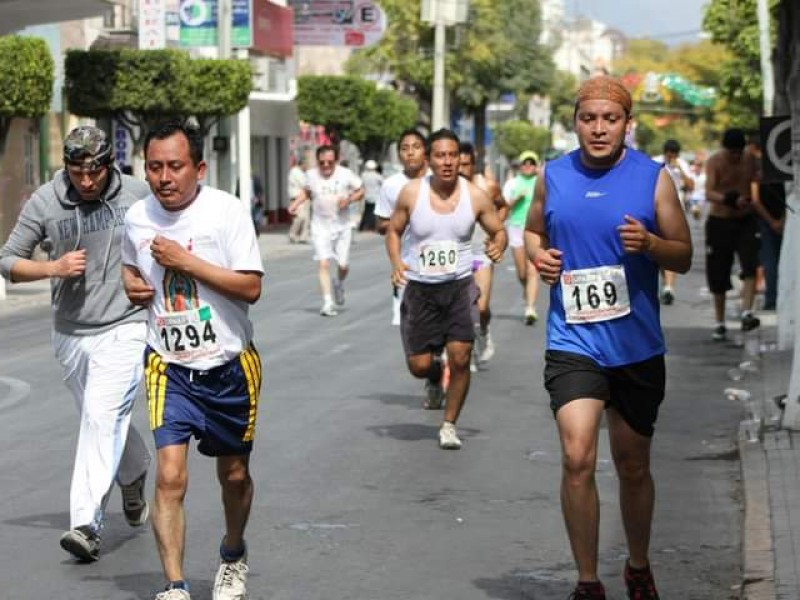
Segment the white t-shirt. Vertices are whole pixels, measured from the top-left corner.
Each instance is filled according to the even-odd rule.
[[[203,186],[195,201],[182,211],[166,211],[153,195],[137,202],[126,213],[122,257],[123,263],[137,268],[141,275],[155,290],[154,298],[148,308],[148,344],[168,362],[199,370],[211,369],[235,358],[251,343],[253,328],[248,316],[248,302],[231,299],[184,274],[162,267],[151,256],[150,245],[156,234],[177,242],[203,260],[230,270],[264,273],[258,244],[249,214],[238,199],[223,191]]]
[[[310,169],[306,174],[306,187],[310,193],[312,205],[312,224],[326,226],[350,227],[349,207],[339,208],[338,203],[340,199],[348,196],[363,186],[362,180],[350,169],[337,165],[329,178],[323,178],[317,168]]]
[[[385,179],[381,187],[378,201],[374,212],[375,216],[386,219],[390,218],[396,204],[399,194],[402,189],[410,180],[403,171],[401,171]]]

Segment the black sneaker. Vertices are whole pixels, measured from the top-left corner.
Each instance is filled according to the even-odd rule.
[[[60,546],[78,560],[84,562],[92,562],[98,560],[101,540],[98,534],[93,531],[89,526],[80,526],[64,533],[60,539]]]
[[[715,328],[712,334],[713,341],[726,341],[726,333],[727,333],[725,325],[719,325],[715,327]]]
[[[129,485],[120,485],[123,504],[123,510],[126,521],[132,527],[137,527],[146,523],[149,515],[149,506],[144,497],[145,482],[146,476],[146,471],[142,476]]]
[[[589,583],[579,582],[568,598],[568,600],[605,600],[606,598],[604,588],[601,582],[598,581]]]
[[[741,328],[743,332],[747,332],[757,328],[760,326],[760,319],[749,313],[742,316],[741,321]]]
[[[626,560],[624,574],[624,578],[627,590],[629,600],[659,600],[659,596],[655,586],[654,579],[649,565],[642,569],[632,569]]]
[[[671,289],[666,289],[662,291],[660,299],[662,304],[667,306],[673,304],[674,300],[674,294]]]

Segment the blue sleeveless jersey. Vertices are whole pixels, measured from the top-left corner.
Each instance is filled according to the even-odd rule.
[[[629,215],[643,223],[649,231],[656,232],[655,211],[655,190],[661,166],[642,153],[627,147],[623,159],[609,170],[592,170],[581,164],[579,149],[547,164],[545,172],[546,200],[544,208],[545,225],[551,248],[562,250],[562,265],[564,271],[622,264],[625,272],[631,308],[630,314],[611,320],[592,323],[570,324],[566,322],[560,282],[551,287],[547,339],[547,349],[572,352],[587,356],[606,368],[639,362],[665,352],[665,345],[660,323],[658,292],[659,267],[646,254],[626,255],[617,227],[625,223],[624,215]]]

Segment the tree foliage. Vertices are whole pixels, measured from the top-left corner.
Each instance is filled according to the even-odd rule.
[[[549,49],[539,45],[541,23],[539,3],[529,0],[471,0],[469,22],[449,29],[448,46],[446,57],[446,88],[456,104],[475,116],[476,148],[480,159],[483,153],[482,139],[486,104],[505,93],[514,93],[520,96],[536,92],[545,93],[550,84],[554,68]],[[433,80],[433,27],[420,21],[420,2],[405,0],[381,0],[381,5],[387,14],[388,24],[386,34],[377,45],[356,52],[347,64],[348,73],[359,75],[376,75],[394,80],[400,88],[415,95],[425,115],[429,115]]]
[[[18,117],[29,118],[38,118],[48,113],[50,109],[54,79],[54,64],[48,46],[43,39],[11,35],[0,37],[0,156],[5,146],[5,142],[13,119]]]
[[[195,116],[206,134],[220,117],[237,113],[246,105],[252,86],[252,75],[249,62],[236,60],[191,59],[185,52],[174,50],[123,50],[68,51],[65,62],[65,88],[69,110],[78,116],[117,119],[128,128],[138,152],[148,130],[158,122],[166,118]]]
[[[500,154],[510,161],[518,157],[521,152],[528,150],[533,150],[543,157],[550,145],[550,133],[548,129],[533,126],[528,120],[509,120],[497,125],[495,132],[497,147]]]
[[[416,102],[390,89],[377,89],[375,83],[353,76],[309,76],[299,77],[297,101],[298,115],[301,120],[323,126],[329,138],[335,143],[345,139],[356,145],[364,158],[382,159],[389,144],[397,138],[403,130],[416,124],[419,112]]]
[[[710,33],[712,41],[728,49],[729,56],[722,66],[720,77],[720,91],[726,102],[726,107],[732,124],[746,128],[755,128],[763,105],[763,86],[761,77],[757,0],[711,0],[706,9],[703,22],[704,29]],[[772,36],[773,42],[775,37],[775,16],[780,0],[768,0],[772,16]]]

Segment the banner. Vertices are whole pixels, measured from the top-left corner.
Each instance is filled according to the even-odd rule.
[[[289,0],[289,5],[294,8],[294,33],[296,45],[365,47],[377,43],[384,35],[387,22],[385,13],[377,3],[367,0]]]
[[[179,9],[180,29],[180,45],[186,47],[216,47],[218,43],[217,30],[217,21],[218,5],[217,0],[181,0]],[[232,0],[232,16],[231,47],[236,48],[249,48],[252,44],[252,36],[251,17],[252,13],[250,0]]]

